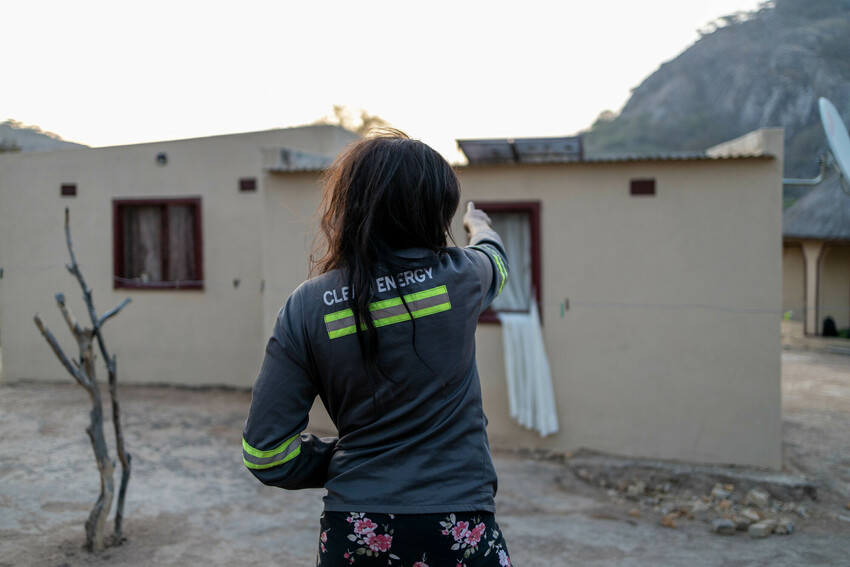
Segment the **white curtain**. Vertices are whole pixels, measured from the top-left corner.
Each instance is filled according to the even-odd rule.
[[[531,241],[530,220],[528,214],[518,213],[491,213],[492,227],[502,239],[510,266],[510,274],[508,282],[502,292],[492,303],[492,309],[496,311],[527,311],[531,302],[532,293],[531,266]]]
[[[537,305],[535,301],[530,301],[529,313],[498,313],[502,328],[510,414],[521,426],[538,431],[542,437],[558,431],[558,421],[549,363],[545,350]]]
[[[170,281],[187,281],[199,279],[196,273],[194,219],[194,208],[189,205],[171,205],[167,207],[168,215],[168,273]]]
[[[161,213],[159,207],[153,206],[139,206],[124,208],[124,246],[125,278],[139,278],[144,282],[149,281],[156,282],[162,280],[161,243]]]

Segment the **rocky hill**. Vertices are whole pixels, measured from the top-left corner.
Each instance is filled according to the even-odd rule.
[[[58,135],[43,131],[39,128],[34,126],[26,126],[19,122],[12,120],[0,123],[0,153],[20,151],[24,152],[37,151],[48,151],[52,150],[88,147],[84,145],[63,140]]]
[[[761,127],[784,127],[786,134],[786,176],[813,177],[819,171],[815,160],[828,149],[819,118],[817,99],[822,96],[831,100],[848,123],[850,118],[850,0],[776,0],[762,4],[757,12],[724,16],[701,31],[702,38],[676,58],[664,64],[635,90],[620,114],[602,113],[585,137],[586,153],[592,156],[628,153],[648,153],[667,150],[701,150]]]

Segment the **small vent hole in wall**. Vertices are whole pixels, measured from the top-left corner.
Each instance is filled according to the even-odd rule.
[[[75,197],[77,194],[77,188],[76,184],[69,183],[61,184],[60,196],[65,197]]]
[[[239,180],[239,192],[248,192],[256,190],[256,178],[243,178]]]
[[[630,183],[630,195],[635,196],[654,196],[656,193],[656,186],[655,179],[633,179]]]

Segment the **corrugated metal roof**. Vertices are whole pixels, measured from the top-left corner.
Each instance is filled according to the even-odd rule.
[[[850,241],[850,196],[843,192],[841,185],[841,180],[838,174],[834,174],[823,181],[796,202],[783,213],[783,236],[787,238],[801,238],[806,239]]]
[[[457,144],[467,157],[469,166],[518,163],[550,164],[567,163],[604,163],[711,160],[766,158],[776,157],[762,152],[736,152],[721,154],[704,151],[677,151],[646,154],[611,154],[588,157],[584,155],[582,136],[572,137],[530,138],[479,139],[457,140]]]
[[[458,145],[467,158],[470,165],[478,165],[500,163],[565,163],[582,161],[583,155],[583,145],[581,136],[567,137],[512,138],[494,139],[476,139],[456,140]]]
[[[771,159],[776,157],[770,154],[758,153],[723,155],[710,155],[705,152],[664,152],[666,153],[648,154],[639,154],[607,155],[585,158],[584,162],[589,163],[629,162],[650,161],[685,161],[696,160],[701,161],[710,160],[715,161],[719,160],[742,159],[764,158]]]

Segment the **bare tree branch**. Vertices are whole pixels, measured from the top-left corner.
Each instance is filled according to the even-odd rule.
[[[112,309],[101,315],[101,317],[97,320],[95,328],[99,331],[100,329],[106,321],[118,313],[124,307],[131,302],[131,298],[125,298],[121,303]],[[105,357],[105,353],[103,353]]]
[[[78,323],[68,308],[65,302],[64,294],[58,293],[55,296],[61,312],[70,330],[75,337],[79,342],[79,337],[83,332],[83,330]]]
[[[69,214],[69,210],[67,206],[65,209],[65,230],[67,246],[71,260],[71,264],[67,266],[68,270],[76,277],[82,289],[84,297],[92,323],[96,325],[97,319],[91,295],[91,290],[87,285],[77,263],[73,249],[70,231]]]
[[[34,321],[43,336],[62,364],[74,378],[77,382],[87,390],[91,389],[93,385],[91,381],[76,361],[72,364],[59,345],[55,337],[44,324],[40,316],[37,313],[34,317]]]

